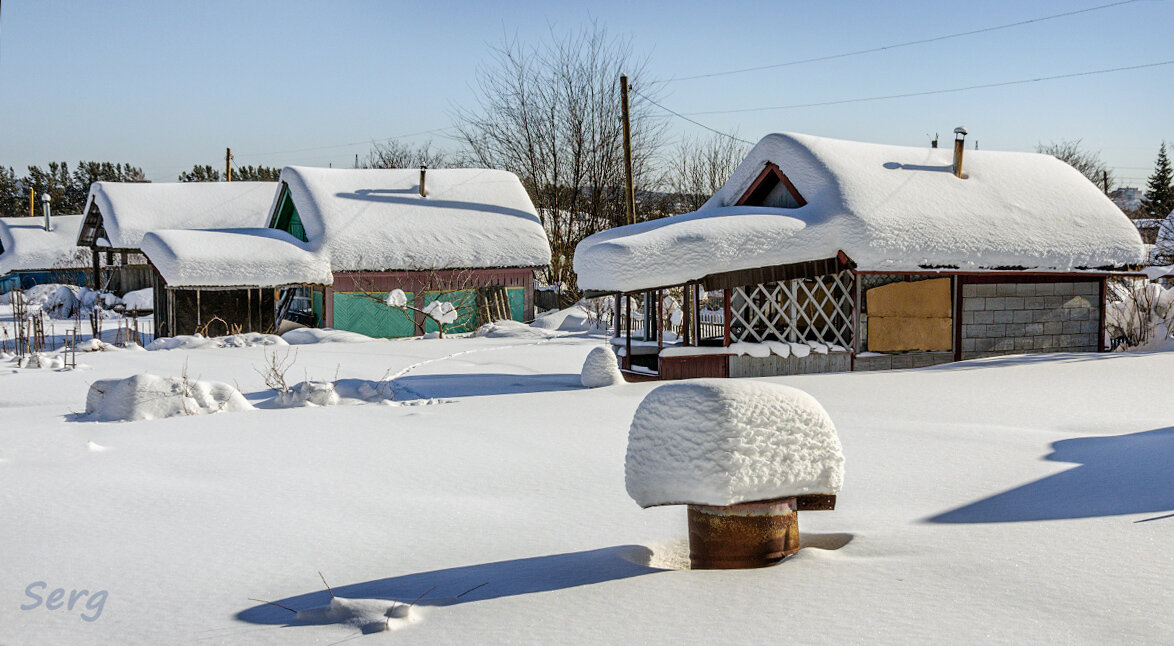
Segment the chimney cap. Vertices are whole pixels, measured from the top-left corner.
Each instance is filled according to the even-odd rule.
[[[48,202],[52,199],[51,198],[48,192],[42,194],[41,198],[42,202]]]
[[[967,129],[963,126],[959,126],[954,129],[954,134],[964,136],[968,134]]]

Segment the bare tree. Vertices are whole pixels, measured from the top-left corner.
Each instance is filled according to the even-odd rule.
[[[715,134],[707,139],[684,138],[678,145],[666,178],[666,186],[673,194],[680,212],[693,211],[699,208],[722,187],[746,155],[747,147],[732,137]]]
[[[1094,184],[1102,189],[1106,194],[1110,192],[1114,185],[1115,179],[1105,163],[1100,157],[1100,152],[1081,149],[1081,139],[1074,140],[1063,140],[1059,142],[1039,143],[1036,147],[1036,152],[1051,155],[1067,163],[1080,172]]]
[[[547,41],[529,48],[512,39],[495,49],[491,61],[479,71],[477,108],[458,112],[456,126],[474,164],[510,170],[519,176],[534,202],[552,246],[552,263],[544,277],[547,283],[568,288],[564,301],[577,299],[578,292],[572,263],[575,246],[588,235],[626,222],[619,76],[626,72],[635,91],[650,95],[654,88],[646,86],[645,63],[634,59],[630,39],[612,38],[602,26],[596,24],[571,35],[551,33]],[[653,160],[663,136],[666,123],[653,117],[652,106],[634,93],[631,103],[634,185],[639,193],[655,184]]]
[[[401,168],[419,168],[422,164],[432,168],[456,167],[462,165],[457,157],[443,150],[433,149],[431,140],[417,146],[395,140],[390,140],[384,143],[374,143],[371,150],[363,164],[364,168],[394,169]]]

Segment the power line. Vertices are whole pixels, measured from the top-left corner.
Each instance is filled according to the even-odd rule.
[[[1163,66],[1174,64],[1173,60],[1159,62],[1065,74],[952,88],[896,94],[853,98],[819,102],[750,108],[702,111],[679,114],[683,119],[687,115],[708,115],[742,113],[837,105],[851,103],[915,97],[959,92],[980,89],[985,89],[1080,77]]]
[[[1140,0],[1123,0],[1113,3],[1000,25],[917,40],[817,57],[796,60],[780,63],[681,77],[669,78],[665,83],[716,77],[793,66],[803,64],[837,59],[900,48],[991,32],[1085,13],[1133,3]]]
[[[645,95],[632,88],[629,91],[668,113],[691,123],[711,132],[748,145],[754,145],[754,143],[740,138],[725,132],[720,131],[699,122],[689,117],[668,108],[664,106]]]

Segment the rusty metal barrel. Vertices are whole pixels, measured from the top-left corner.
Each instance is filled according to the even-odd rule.
[[[800,547],[796,498],[791,497],[763,501],[742,503],[724,506],[688,505],[688,526],[691,568],[696,569],[744,569],[770,566],[797,552]]]

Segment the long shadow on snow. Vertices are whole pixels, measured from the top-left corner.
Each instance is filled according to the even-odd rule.
[[[536,374],[528,375],[488,373],[407,375],[394,380],[409,392],[398,398],[407,400],[414,395],[431,398],[467,397],[493,395],[562,391],[583,389],[580,374]]]
[[[640,564],[648,558],[648,548],[635,545],[626,545],[579,552],[535,557],[430,571],[342,586],[332,588],[336,596],[347,598],[381,599],[409,604],[431,589],[436,588],[416,603],[425,606],[446,606],[565,589],[646,575],[666,571]],[[264,604],[249,608],[237,614],[236,619],[258,624],[290,624],[290,612],[272,605]],[[330,593],[323,589],[275,601],[296,611],[328,605],[331,599]]]
[[[1174,427],[1120,436],[1072,438],[1053,443],[1047,460],[1075,463],[1079,466],[938,515],[927,520],[936,523],[993,523],[1084,518],[1141,513],[1174,512]]]
[[[965,360],[960,362],[954,362],[918,369],[925,371],[961,371],[999,367],[1045,364],[1051,363],[1055,364],[1093,361],[1116,360],[1123,361],[1136,360],[1151,354],[1142,352],[1125,354],[1111,353],[1080,352],[1078,353],[1037,353],[1001,356]]]

